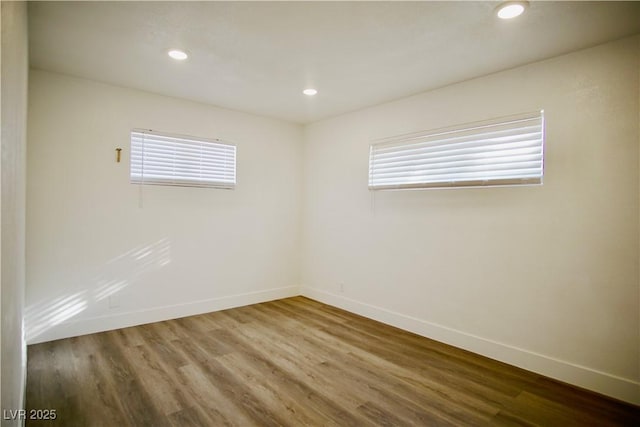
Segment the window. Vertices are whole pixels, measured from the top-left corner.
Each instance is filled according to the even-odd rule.
[[[211,187],[233,189],[236,182],[236,146],[231,144],[188,136],[181,136],[144,130],[132,130],[131,135],[131,160],[130,179],[131,183],[177,186]]]
[[[544,125],[543,111],[501,119],[427,132],[388,138],[370,146],[369,176],[369,188],[374,190],[391,189],[475,186],[520,185],[542,184],[543,172]]]

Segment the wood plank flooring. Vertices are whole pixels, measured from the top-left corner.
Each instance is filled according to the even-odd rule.
[[[359,426],[377,425],[386,426],[640,426],[640,409],[440,343],[301,297],[296,297],[246,307],[28,346],[27,409],[57,409],[57,419],[52,422],[28,420],[26,425],[93,426]]]

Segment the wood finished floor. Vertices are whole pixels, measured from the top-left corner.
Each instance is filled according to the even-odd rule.
[[[27,421],[27,425],[90,426],[329,426],[403,425],[434,426],[530,425],[549,426],[640,426],[640,409],[562,384],[541,376],[375,322],[300,296],[246,307],[28,346],[27,409],[56,409],[58,417],[54,422]]]

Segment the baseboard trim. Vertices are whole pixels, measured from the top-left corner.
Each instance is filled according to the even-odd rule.
[[[467,333],[431,322],[361,302],[322,290],[303,286],[299,289],[301,295],[381,322],[405,330],[512,365],[583,388],[640,406],[640,382],[617,376],[534,352]]]
[[[28,341],[29,345],[66,338],[151,323],[222,310],[295,296],[299,295],[299,286],[291,286],[226,296],[199,301],[153,308],[144,310],[127,312],[109,315],[69,320],[54,326]]]
[[[488,339],[380,307],[364,303],[336,294],[315,288],[292,286],[226,296],[206,300],[96,317],[70,320],[57,325],[30,340],[27,344],[32,344],[161,321],[222,310],[301,295],[411,332],[509,364],[630,403],[640,406],[640,382],[613,375],[587,367]]]

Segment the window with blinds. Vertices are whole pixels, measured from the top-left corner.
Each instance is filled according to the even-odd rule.
[[[544,133],[544,117],[542,111],[495,120],[384,139],[370,146],[369,175],[369,188],[373,190],[478,186],[524,185],[542,184],[543,175]]]
[[[131,183],[176,186],[209,187],[231,189],[235,188],[236,178],[236,145],[189,136],[182,136],[137,129],[131,132],[131,154],[130,177]]]

